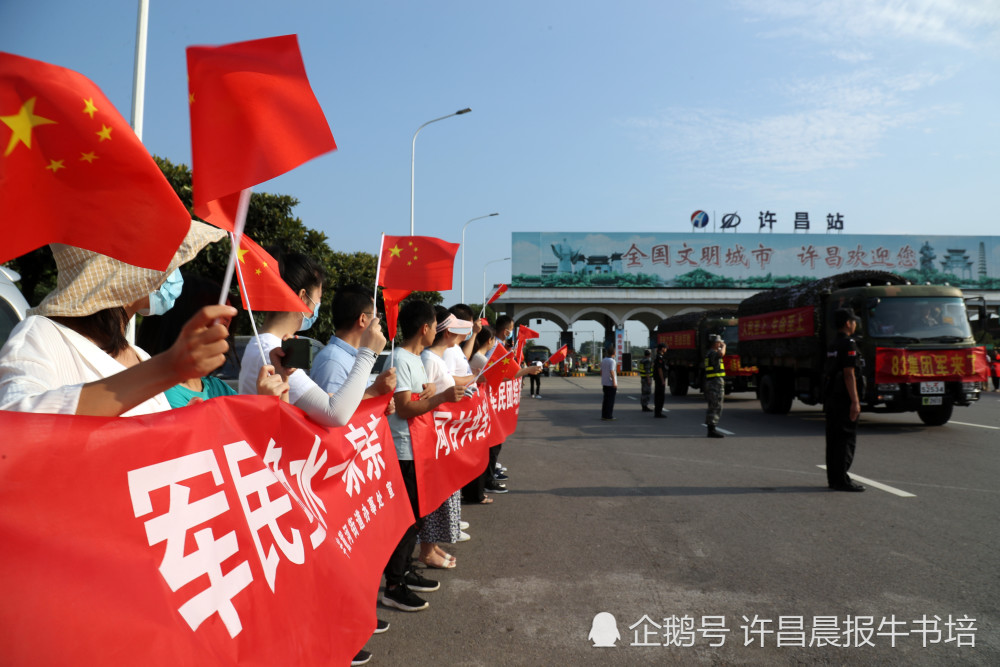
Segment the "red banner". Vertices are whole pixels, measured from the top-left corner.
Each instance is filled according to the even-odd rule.
[[[519,408],[523,383],[521,377],[499,383],[496,387],[490,387],[488,394],[490,401],[490,406],[494,414],[494,426],[497,432],[495,441],[490,445],[502,443],[514,433],[517,427]]]
[[[0,557],[0,641],[4,665],[287,665],[348,664],[375,629],[375,604],[382,567],[413,518],[389,431],[382,416],[388,397],[363,402],[346,428],[327,430],[306,419],[301,411],[275,400],[256,396],[234,396],[164,413],[132,418],[101,418],[0,412],[0,537],[3,547]]]
[[[500,442],[494,422],[494,417],[484,391],[456,403],[444,403],[433,410],[410,420],[409,425],[417,480],[419,509],[421,516],[425,516],[436,510],[453,493],[484,472],[487,466],[489,447]]]
[[[928,381],[940,381],[985,382],[989,379],[990,371],[984,346],[972,348],[935,350],[917,350],[894,348],[877,348],[875,358],[875,383],[902,383]]]
[[[802,307],[758,315],[739,317],[739,340],[778,339],[811,336],[815,333],[814,314],[814,307]]]
[[[727,377],[747,377],[756,374],[758,371],[757,367],[742,367],[739,355],[731,354],[726,354],[723,359],[725,372]]]
[[[662,332],[657,334],[657,343],[667,344],[668,349],[696,349],[696,329],[668,332]]]

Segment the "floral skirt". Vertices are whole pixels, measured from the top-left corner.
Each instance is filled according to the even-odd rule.
[[[460,492],[456,492],[451,496],[436,510],[424,518],[424,526],[418,536],[420,543],[442,542],[455,543],[458,539],[460,531],[459,527],[461,507]]]

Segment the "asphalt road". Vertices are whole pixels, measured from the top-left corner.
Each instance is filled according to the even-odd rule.
[[[599,378],[543,378],[541,400],[523,396],[517,437],[505,444],[500,459],[509,469],[511,491],[489,506],[462,506],[473,540],[446,548],[459,559],[455,570],[425,572],[443,583],[439,591],[424,594],[431,607],[415,614],[379,608],[392,627],[367,643],[375,665],[794,665],[1000,665],[1000,483],[1000,393],[987,393],[977,406],[957,410],[948,426],[924,427],[915,415],[862,415],[853,476],[869,486],[865,493],[832,492],[826,488],[822,413],[797,403],[788,417],[764,415],[751,393],[728,396],[720,426],[733,434],[722,441],[705,439],[703,396],[667,397],[668,420],[640,412],[638,378],[622,378],[613,422],[601,422]],[[595,647],[588,639],[597,613],[613,614],[613,625],[600,627],[596,635],[614,642],[614,647]]]

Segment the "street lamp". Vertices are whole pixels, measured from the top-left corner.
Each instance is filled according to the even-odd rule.
[[[464,224],[462,230],[461,249],[462,253],[461,272],[461,303],[465,304],[464,289],[464,274],[465,264],[464,260],[465,254],[465,231],[468,225],[474,221],[499,215],[495,212],[484,216],[481,216],[471,219]]]
[[[471,111],[471,108],[466,108],[442,117],[431,120],[418,127],[413,136],[411,154],[411,200],[410,223],[410,235],[414,236],[414,189],[415,179],[414,175],[415,157],[415,145],[417,136],[422,129],[428,125],[454,116],[465,114]]]
[[[486,292],[486,277],[487,267],[491,264],[504,261],[508,261],[512,258],[509,257],[500,259],[492,260],[488,262],[484,265],[483,282],[483,307],[485,310],[486,301],[487,297]]]

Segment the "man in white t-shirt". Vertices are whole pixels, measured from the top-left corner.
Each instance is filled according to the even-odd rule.
[[[605,352],[605,356],[601,363],[601,376],[603,395],[601,419],[605,421],[614,421],[613,412],[618,385],[617,378],[617,364],[614,354],[613,348],[608,347]]]

